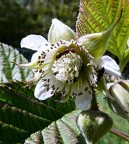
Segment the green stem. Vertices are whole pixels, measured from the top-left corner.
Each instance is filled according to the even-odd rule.
[[[111,133],[122,138],[123,139],[129,142],[129,135],[126,134],[122,132],[121,131],[114,128],[113,127],[110,131]]]
[[[95,88],[93,86],[92,90],[93,94],[92,95],[91,105],[90,106],[90,110],[98,110],[98,106],[95,92]]]

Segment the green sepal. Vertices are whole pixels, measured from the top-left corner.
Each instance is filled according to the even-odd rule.
[[[57,19],[53,19],[52,22],[52,24],[49,30],[48,37],[48,41],[52,44],[59,42],[60,40],[64,40],[69,41],[72,39],[74,39],[75,41],[76,37],[74,31],[69,27]]]
[[[86,47],[89,51],[89,53],[93,56],[95,60],[100,58],[100,57],[104,55],[104,54],[108,48],[109,41],[113,31],[115,27],[119,21],[121,17],[121,15],[120,15],[117,21],[109,27],[106,31],[98,33],[94,33],[85,35],[80,37],[78,40],[79,43],[81,43],[86,46]]]

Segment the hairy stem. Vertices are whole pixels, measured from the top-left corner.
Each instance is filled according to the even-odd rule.
[[[92,88],[92,93],[93,91],[91,103],[90,110],[98,110],[98,105],[96,97],[95,90],[96,89]]]

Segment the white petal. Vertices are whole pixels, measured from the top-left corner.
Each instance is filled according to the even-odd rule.
[[[74,90],[74,92],[76,95],[74,96],[76,96],[75,100],[76,108],[79,109],[86,109],[90,103],[92,98],[92,92],[91,88],[90,88],[88,83],[85,81],[85,83],[81,84],[83,85],[79,87]]]
[[[42,52],[37,52],[33,54],[31,60],[31,62],[26,64],[21,64],[18,66],[22,67],[35,68],[35,66],[37,66],[38,57],[41,53]]]
[[[37,99],[42,100],[46,100],[46,99],[51,97],[53,95],[52,93],[51,95],[52,89],[47,90],[47,87],[45,87],[46,82],[41,80],[40,80],[36,86],[34,94]]]
[[[42,51],[43,50],[48,48],[46,47],[50,46],[48,42],[45,38],[40,35],[35,35],[31,34],[33,35],[29,35],[22,39],[21,41],[21,45],[22,49],[23,47],[34,50],[38,51]],[[47,44],[48,46],[46,46]]]
[[[108,74],[113,75],[119,77],[121,77],[120,69],[118,65],[115,61],[115,59],[114,61],[111,57],[107,56],[103,56],[102,58],[101,56],[99,67],[103,68],[103,66],[105,70]]]
[[[48,37],[48,41],[52,44],[53,44],[60,41],[60,40],[64,40],[69,41],[72,39],[76,39],[75,32],[69,27],[57,19],[53,19],[52,22],[52,24],[49,30]]]
[[[76,108],[78,109],[82,109],[82,110],[87,108],[91,101],[92,97],[90,94],[86,94],[84,93],[83,95],[79,96],[78,95],[75,99]]]
[[[38,61],[38,58],[41,54],[41,52],[37,51],[39,52],[37,52],[32,55],[31,62]]]

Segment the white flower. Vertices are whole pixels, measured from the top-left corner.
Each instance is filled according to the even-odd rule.
[[[99,45],[104,33],[99,33],[90,35],[90,41],[88,46],[88,41],[89,37],[88,35],[84,37],[77,39],[75,34],[73,30],[63,23],[56,19],[53,19],[48,35],[48,41],[43,37],[39,35],[30,35],[22,39],[21,43],[21,47],[32,49],[37,51],[32,57],[31,62],[27,64],[22,64],[19,66],[24,66],[35,70],[35,76],[30,82],[29,80],[28,85],[36,81],[38,81],[35,89],[34,96],[40,100],[44,100],[51,97],[59,92],[61,94],[64,101],[68,99],[70,95],[71,96],[75,96],[76,107],[80,109],[85,109],[90,104],[92,96],[92,88],[96,86],[96,82],[97,80],[95,68],[94,59],[88,51],[89,48],[93,49],[92,48],[91,44],[97,48],[97,54],[96,58],[100,59],[106,48],[102,49]],[[102,57],[101,61],[101,66],[99,67],[104,67],[108,72],[108,67],[106,68],[108,62],[104,65],[104,61],[109,59],[103,59]],[[84,46],[83,41],[86,44]],[[99,48],[100,50],[102,52],[99,52]],[[106,43],[106,40],[103,41]],[[93,50],[90,51],[93,52]],[[92,54],[95,55],[95,53]],[[105,32],[104,35],[105,37]],[[85,42],[86,38],[86,43]]]
[[[44,100],[51,97],[52,96],[57,93],[61,94],[63,98],[63,100],[65,100],[69,98],[69,96],[76,96],[75,101],[77,108],[83,109],[87,107],[91,100],[92,96],[92,91],[91,87],[95,86],[96,82],[96,74],[94,69],[93,58],[88,52],[85,46],[84,46],[76,41],[75,33],[67,26],[55,18],[52,22],[51,28],[50,28],[48,37],[49,41],[46,40],[46,39],[39,35],[30,35],[22,39],[21,43],[21,47],[25,47],[37,51],[32,57],[31,62],[27,64],[22,64],[19,66],[24,66],[35,70],[35,75],[34,79],[27,83],[30,84],[38,80],[40,80],[39,81],[36,86],[34,94],[36,98],[40,100]]]

